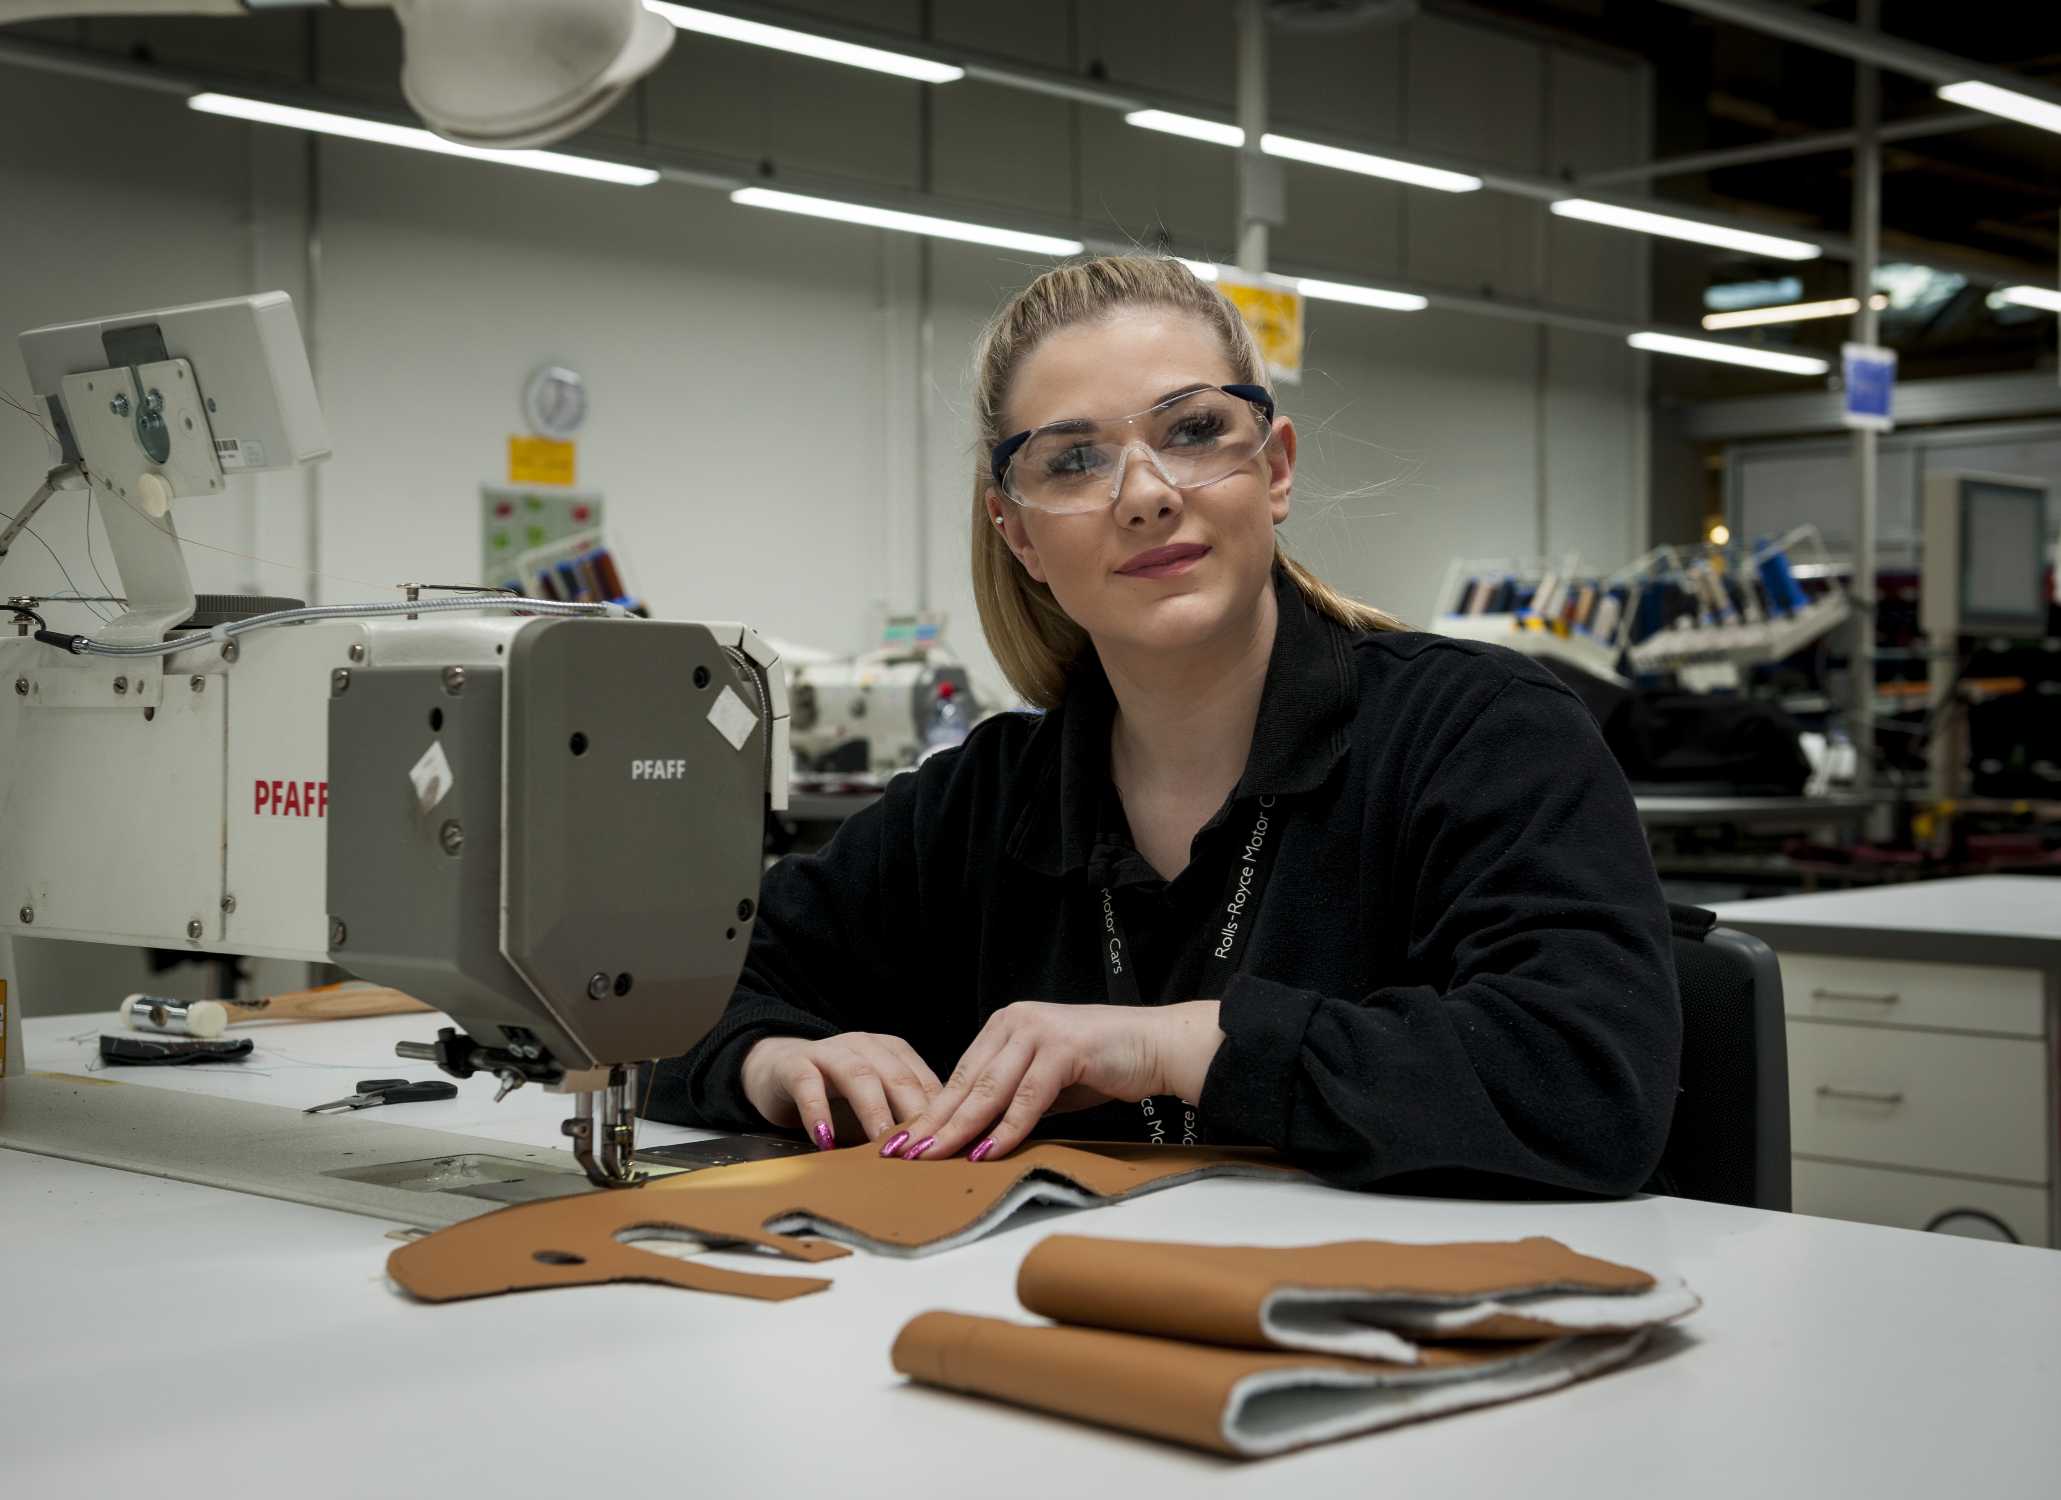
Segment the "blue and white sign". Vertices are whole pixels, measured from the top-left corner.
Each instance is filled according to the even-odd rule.
[[[1844,393],[1843,424],[1850,428],[1887,432],[1893,429],[1893,400],[1897,354],[1891,349],[1846,342],[1842,347],[1842,366]]]

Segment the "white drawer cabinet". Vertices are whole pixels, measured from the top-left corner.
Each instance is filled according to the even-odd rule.
[[[2044,973],[2039,970],[1781,952],[1789,1058],[1793,1208],[1798,1212],[1922,1229],[1944,1222],[1982,1232],[1992,1220],[2023,1244],[2056,1245],[2053,1191],[2055,1144],[2054,1060]]]
[[[1986,1215],[2024,1242],[2061,1249],[2061,878],[1998,875],[1945,878],[1729,903],[1717,908],[1718,921],[1766,941],[1780,962],[1789,1057],[1793,1208],[1800,1212],[1924,1229],[1958,1213],[1968,1232],[1980,1232]]]
[[[1799,1213],[1921,1230],[1936,1228],[2001,1238],[1994,1227],[2000,1225],[2011,1238],[2028,1245],[2051,1246],[2049,1196],[2046,1190],[1976,1181],[1953,1176],[1823,1162],[1800,1157],[1793,1162],[1793,1210]]]
[[[1878,1024],[1887,1026],[1991,1033],[2037,1038],[2045,1035],[2044,975],[2033,969],[1996,968],[1785,953],[1780,956],[1786,1012],[1790,1017]]]
[[[1792,1151],[1798,1154],[2011,1180],[2038,1186],[2047,1182],[2047,1060],[2041,1040],[1962,1035],[1791,1019],[1788,1024]]]

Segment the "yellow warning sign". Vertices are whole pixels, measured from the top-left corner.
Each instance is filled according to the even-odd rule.
[[[511,435],[509,439],[509,483],[516,485],[536,484],[570,486],[575,482],[575,446],[573,442],[535,436]]]
[[[1304,297],[1297,291],[1276,281],[1242,278],[1227,269],[1219,273],[1218,287],[1239,311],[1254,337],[1274,380],[1284,383],[1300,383],[1304,342]]]

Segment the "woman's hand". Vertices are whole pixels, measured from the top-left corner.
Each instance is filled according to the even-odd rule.
[[[1039,1119],[1056,1107],[1075,1108],[1104,1099],[1136,1100],[1167,1092],[1194,1101],[1223,1034],[1217,1028],[1218,1003],[1206,1001],[1155,1007],[1020,1003],[998,1010],[965,1053],[942,1091],[915,1117],[906,1116],[882,1154],[944,1160],[970,1145],[972,1161],[1007,1154],[1026,1138]]]
[[[752,1046],[744,1060],[741,1080],[750,1103],[772,1124],[786,1127],[803,1126],[822,1150],[833,1149],[837,1143],[830,1102],[833,1095],[843,1099],[869,1139],[877,1139],[893,1127],[895,1120],[922,1112],[943,1087],[931,1069],[905,1040],[891,1035],[849,1031],[816,1042],[792,1037],[766,1037]]]

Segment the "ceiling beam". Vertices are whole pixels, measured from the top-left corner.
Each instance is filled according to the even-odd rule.
[[[1575,184],[1585,188],[1689,174],[1820,154],[1851,151],[1858,138],[1852,129],[1814,133],[1660,159],[1647,163],[1583,174],[1575,178]],[[1955,111],[1888,124],[1877,130],[1877,140],[1887,143],[1992,127],[2002,123],[1997,117],[1974,111]]]
[[[2061,91],[2040,81],[1923,45],[1903,41],[1848,22],[1829,19],[1809,11],[1759,0],[1662,0],[1669,5],[1833,53],[1937,85],[1966,81],[1987,82],[2061,108]]]

